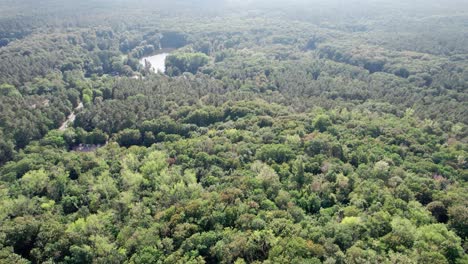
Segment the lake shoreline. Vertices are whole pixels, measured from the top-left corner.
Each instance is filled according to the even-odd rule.
[[[176,49],[170,48],[164,48],[159,50],[153,54],[148,56],[145,56],[139,59],[140,64],[144,67],[146,66],[146,62],[149,62],[151,65],[151,70],[156,73],[160,72],[165,73],[166,68],[165,67],[165,60],[168,55],[170,55],[171,52],[175,50]]]

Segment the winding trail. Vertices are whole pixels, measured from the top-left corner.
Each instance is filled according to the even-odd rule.
[[[76,111],[77,111],[83,108],[83,104],[81,101],[76,108],[73,111],[62,124],[59,129],[60,131],[64,131],[67,127],[68,129],[69,124],[74,122],[76,118]]]

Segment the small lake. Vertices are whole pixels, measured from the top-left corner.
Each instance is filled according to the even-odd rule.
[[[161,52],[161,53],[150,56],[144,57],[140,59],[140,63],[144,66],[145,66],[145,61],[148,61],[151,65],[151,70],[156,73],[159,72],[160,72],[164,73],[166,69],[165,64],[165,60],[168,55],[170,55],[171,54],[167,51],[168,52]]]

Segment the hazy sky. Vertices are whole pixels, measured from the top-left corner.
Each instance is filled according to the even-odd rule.
[[[191,11],[198,9],[194,14],[209,11],[230,12],[236,9],[241,10],[256,10],[284,12],[291,16],[322,16],[342,18],[366,18],[375,17],[376,19],[397,15],[409,17],[422,17],[442,15],[468,15],[468,0],[78,0],[0,0],[0,18],[5,17],[38,12],[52,14],[57,13],[61,10],[71,10],[78,12],[88,12],[90,8],[102,11],[109,9],[119,9],[123,11],[135,9],[145,9],[149,11],[161,10],[166,11],[181,11],[177,9],[184,9]]]

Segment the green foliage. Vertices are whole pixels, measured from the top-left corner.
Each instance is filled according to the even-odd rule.
[[[403,251],[407,248],[411,248],[415,242],[416,228],[408,219],[394,218],[391,223],[392,231],[387,235],[384,238],[385,243],[387,243],[389,247],[397,251]]]
[[[224,119],[224,113],[219,109],[212,107],[205,107],[207,108],[198,109],[188,114],[188,115],[185,119],[186,124],[187,123],[192,123],[197,125],[198,126],[207,126],[214,123],[221,121]]]
[[[133,145],[137,145],[141,143],[141,135],[139,130],[133,129],[125,129],[118,133],[118,134],[116,138],[117,142],[122,146],[128,147]]]
[[[15,97],[21,97],[21,95],[17,89],[12,85],[7,84],[4,84],[0,85],[0,95],[4,96]]]
[[[466,96],[468,71],[464,3],[441,5],[432,0],[405,4],[387,0],[378,5],[323,1],[281,3],[260,1],[146,1],[143,9],[134,1],[92,1],[57,5],[49,1],[24,0],[0,5],[0,263],[412,263],[467,263],[467,133]],[[139,62],[140,57],[168,51],[166,74],[154,74]]]
[[[176,76],[181,74],[185,72],[189,72],[193,74],[197,72],[199,68],[207,64],[211,60],[208,56],[202,53],[174,53],[176,54],[170,55],[166,58],[166,62],[167,72],[171,75]]]
[[[462,247],[460,245],[460,238],[455,235],[454,232],[447,230],[446,226],[439,224],[434,224],[432,225],[428,225],[418,228],[416,235],[417,241],[415,244],[415,249],[419,252],[436,252],[440,254],[446,258],[449,262],[453,262],[460,257],[464,255]],[[439,257],[437,258],[442,260],[444,259]]]
[[[278,144],[272,144],[270,145],[265,145],[260,148],[257,152],[257,158],[261,160],[266,162],[270,162],[275,161],[273,162],[280,163],[287,162],[294,158],[294,153],[290,147],[286,145]]]
[[[328,128],[332,123],[329,117],[330,116],[324,115],[323,114],[318,116],[314,119],[314,125],[315,129],[320,130],[318,131],[323,132],[327,130],[327,126]]]
[[[449,217],[449,225],[454,228],[456,232],[460,237],[464,238],[468,236],[468,211],[466,206],[461,205],[457,205],[452,207],[448,209]]]

